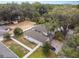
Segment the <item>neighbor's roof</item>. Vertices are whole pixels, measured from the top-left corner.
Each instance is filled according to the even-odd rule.
[[[32,37],[32,38],[37,40],[41,42],[44,42],[49,38],[47,37],[40,32],[44,32],[47,33],[47,32],[44,26],[40,25],[36,25],[35,27],[31,28],[31,29],[24,32],[24,34],[30,37]]]
[[[0,58],[17,58],[17,56],[10,51],[9,50],[8,48],[3,45],[4,44],[0,42]]]

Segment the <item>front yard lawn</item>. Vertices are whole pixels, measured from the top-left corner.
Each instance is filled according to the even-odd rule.
[[[47,58],[44,54],[42,50],[42,47],[39,48],[33,53],[28,57],[30,58]],[[52,51],[51,50],[50,55],[48,58],[56,58],[58,56]]]
[[[28,50],[23,47],[12,40],[6,40],[8,41],[3,41],[4,44],[14,52],[17,56],[22,57],[29,52]]]
[[[25,45],[31,48],[33,48],[38,45],[36,44],[32,42],[31,42],[25,38],[18,38],[20,39],[16,39]]]

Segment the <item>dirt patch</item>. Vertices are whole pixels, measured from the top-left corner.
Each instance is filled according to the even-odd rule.
[[[34,22],[28,21],[24,21],[16,24],[8,25],[8,27],[12,29],[10,32],[11,34],[15,28],[18,27],[22,29],[23,30],[30,28],[30,27],[35,26],[33,25],[37,23]]]

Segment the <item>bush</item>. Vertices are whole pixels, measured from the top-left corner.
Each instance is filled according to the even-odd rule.
[[[6,40],[10,40],[10,38],[11,38],[9,33],[5,33],[4,36],[5,41]]]
[[[38,22],[40,24],[41,24],[45,23],[45,19],[42,17],[41,16]]]
[[[75,29],[75,33],[79,33],[79,27],[76,27]]]
[[[79,58],[79,49],[77,48],[79,45],[79,35],[75,36],[71,36],[67,42],[66,45],[63,46],[63,55],[70,58]]]
[[[47,42],[45,42],[43,46],[43,53],[47,56],[49,56],[51,45]]]
[[[55,39],[60,40],[58,41],[63,41],[64,37],[65,36],[61,33],[63,32],[58,31],[56,32],[55,33]]]
[[[14,33],[14,35],[18,38],[22,36],[23,36],[23,30],[20,28],[15,28]]]

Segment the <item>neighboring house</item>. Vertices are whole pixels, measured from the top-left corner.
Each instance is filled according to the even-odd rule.
[[[0,58],[17,58],[17,56],[13,53],[6,47],[5,47],[3,43],[0,42]]]
[[[35,39],[43,43],[44,42],[48,39],[47,34],[46,28],[44,26],[38,25],[34,25],[36,26],[24,32],[24,35],[31,37],[34,39]]]

